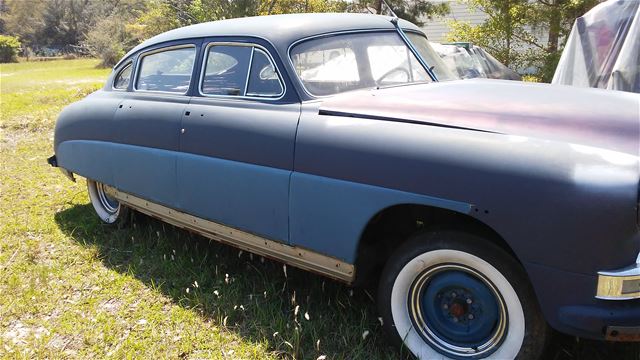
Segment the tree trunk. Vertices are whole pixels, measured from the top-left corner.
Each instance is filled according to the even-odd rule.
[[[381,14],[382,10],[382,6],[383,0],[376,0],[375,4],[375,8],[376,14]]]
[[[559,36],[561,24],[561,14],[559,9],[562,4],[562,0],[550,0],[549,3],[554,5],[550,12],[549,25],[549,29],[547,45],[547,53],[554,53],[558,50],[559,44]]]

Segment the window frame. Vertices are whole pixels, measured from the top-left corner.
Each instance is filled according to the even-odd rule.
[[[245,42],[213,41],[208,43],[204,48],[199,80],[197,86],[197,92],[200,96],[210,98],[244,99],[267,101],[277,101],[282,99],[285,95],[287,90],[286,85],[281,72],[274,58],[269,51],[265,47],[255,43]],[[209,94],[203,92],[202,87],[204,82],[205,74],[209,53],[209,49],[215,46],[233,46],[250,47],[252,48],[245,81],[244,95],[231,95]],[[248,90],[249,78],[251,71],[253,61],[254,53],[256,49],[263,52],[267,57],[273,66],[275,71],[278,76],[278,80],[281,86],[282,92],[277,96],[254,96],[246,95]]]
[[[111,85],[111,91],[127,92],[130,88],[132,85],[131,81],[134,77],[135,75],[134,71],[136,70],[134,67],[134,62],[132,59],[128,60],[122,65],[120,67],[115,73],[114,77],[112,78]],[[131,71],[132,71],[130,79],[130,83],[128,84],[126,88],[119,88],[115,87],[116,81],[120,75],[128,66],[131,66]]]
[[[198,62],[198,55],[197,46],[194,44],[188,43],[190,44],[184,44],[162,47],[140,53],[136,60],[135,73],[135,77],[132,85],[132,89],[134,92],[155,94],[166,94],[183,96],[188,94],[192,86],[194,76],[193,72],[196,67],[196,63]],[[144,57],[155,54],[175,50],[183,49],[186,48],[193,48],[194,52],[194,59],[191,70],[190,76],[189,85],[185,92],[175,92],[165,91],[149,90],[137,89],[137,84],[142,67],[141,67]]]

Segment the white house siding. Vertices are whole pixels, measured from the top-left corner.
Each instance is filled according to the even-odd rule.
[[[446,36],[451,30],[448,25],[448,21],[455,20],[469,22],[473,25],[481,24],[488,17],[485,13],[479,10],[475,10],[469,9],[467,5],[460,3],[456,0],[445,0],[436,2],[441,3],[448,3],[450,8],[450,13],[443,17],[435,17],[431,20],[426,19],[422,28],[430,41],[441,42],[446,42]]]

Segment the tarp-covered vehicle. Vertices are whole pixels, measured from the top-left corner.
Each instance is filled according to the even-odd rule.
[[[564,50],[553,78],[552,83],[584,87],[591,87],[640,93],[640,0],[610,0],[595,7],[583,16],[576,20]]]

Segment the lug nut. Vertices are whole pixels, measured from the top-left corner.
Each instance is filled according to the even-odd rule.
[[[469,320],[473,320],[474,319],[474,315],[473,314],[469,314],[468,317]]]
[[[466,303],[469,304],[473,303],[472,302],[472,300],[473,299],[470,298],[466,299]]]

